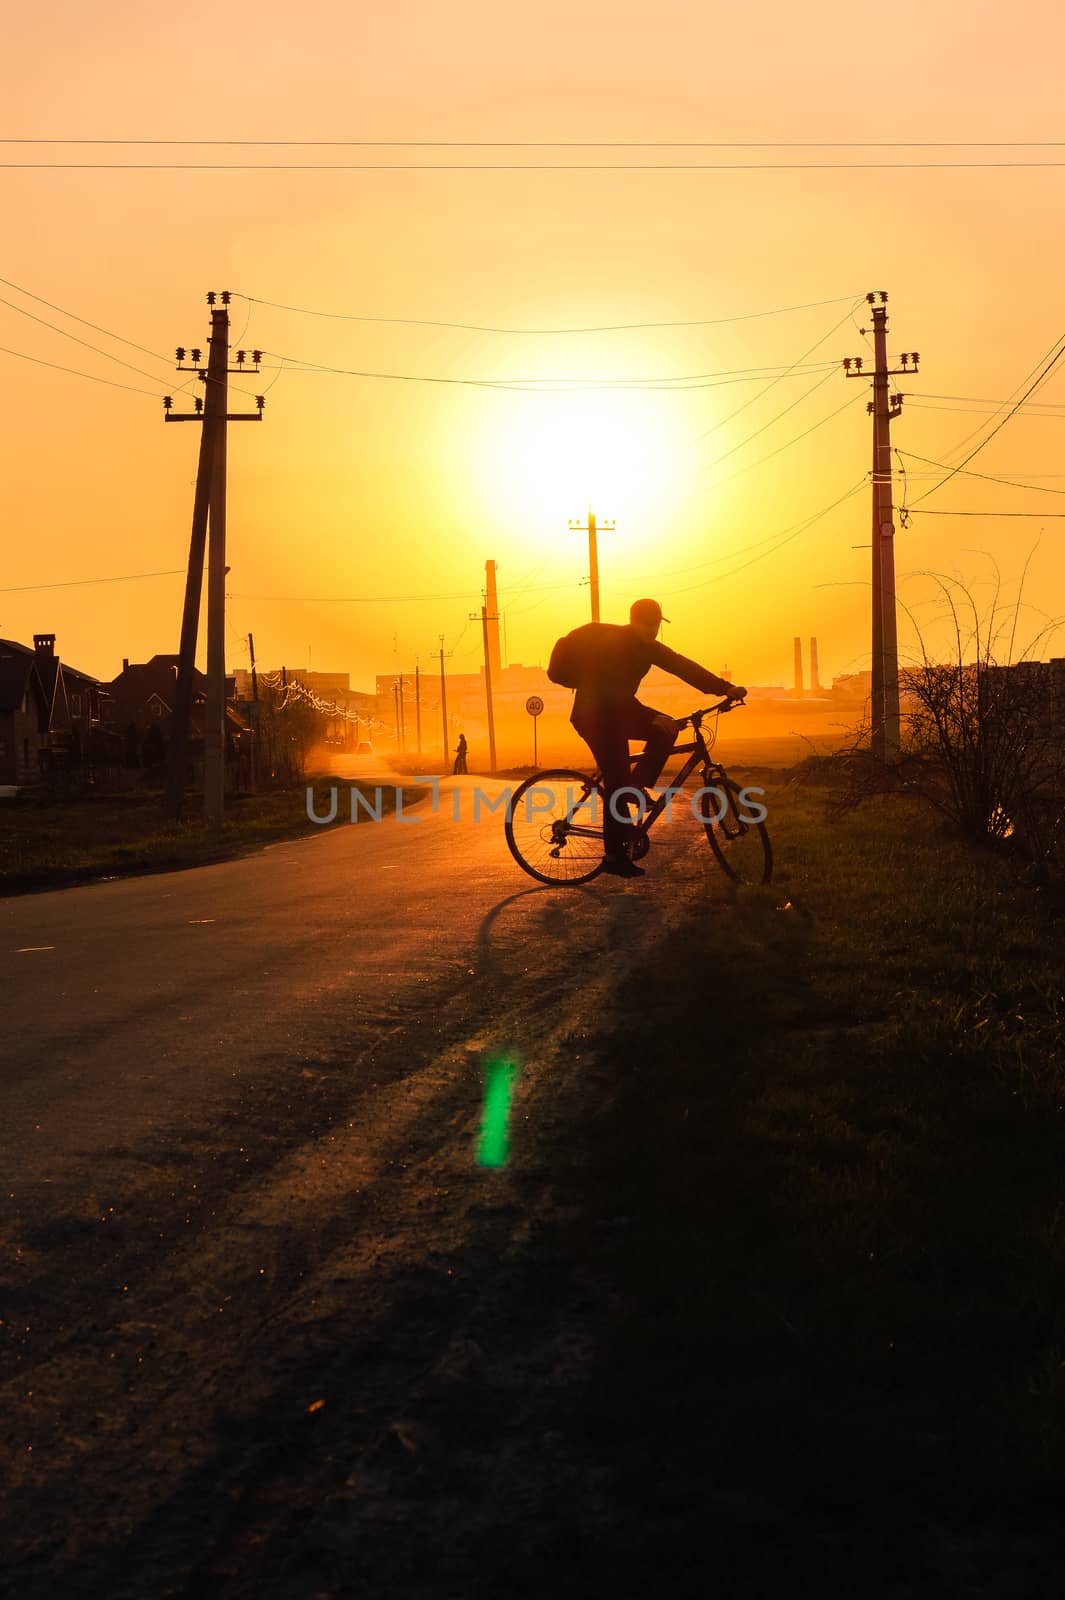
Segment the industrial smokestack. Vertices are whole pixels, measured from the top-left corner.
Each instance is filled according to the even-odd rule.
[[[494,560],[486,560],[486,599],[488,648],[491,671],[496,675],[496,683],[501,669],[499,616],[496,580],[496,564]]]
[[[794,688],[796,693],[803,693],[803,677],[802,644],[801,638],[795,636],[794,641]]]
[[[810,637],[810,683],[811,691],[815,693],[820,692],[817,637]]]

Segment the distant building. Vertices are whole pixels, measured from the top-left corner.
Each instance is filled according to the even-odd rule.
[[[56,636],[52,633],[34,634],[32,648],[11,640],[0,640],[0,746],[0,782],[22,784],[38,781],[43,774],[106,759],[101,732],[101,685],[97,679],[61,661],[56,652]]]
[[[175,654],[156,654],[147,663],[131,663],[124,658],[122,671],[107,687],[107,722],[121,733],[132,727],[142,734],[155,725],[168,735],[170,719],[175,706],[179,656]],[[192,707],[190,717],[190,737],[202,739],[204,710],[206,703],[207,679],[204,673],[194,668]],[[226,705],[235,697],[234,678],[230,675],[225,682]],[[243,726],[238,716],[234,725]]]
[[[47,700],[34,662],[30,653],[0,654],[0,785],[20,786],[37,781],[40,776],[40,754],[47,736]]]

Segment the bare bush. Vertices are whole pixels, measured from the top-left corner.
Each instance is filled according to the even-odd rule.
[[[933,661],[914,622],[921,659],[900,672],[902,738],[899,759],[888,765],[875,761],[866,747],[868,729],[857,729],[850,747],[836,757],[843,783],[835,809],[847,809],[873,794],[904,792],[919,795],[944,816],[962,836],[975,843],[1008,843],[1037,878],[1065,873],[1065,661],[1038,661],[1058,623],[1050,621],[1027,645],[1020,659],[1015,656],[1020,600],[1012,607],[999,606],[997,593],[988,613],[982,617],[970,590],[957,581],[933,574],[953,625],[956,659]]]

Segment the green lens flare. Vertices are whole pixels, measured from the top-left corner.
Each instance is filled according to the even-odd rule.
[[[508,1128],[512,1095],[517,1073],[517,1065],[510,1061],[496,1061],[487,1065],[477,1159],[480,1165],[491,1168],[500,1168],[506,1164],[509,1150]]]

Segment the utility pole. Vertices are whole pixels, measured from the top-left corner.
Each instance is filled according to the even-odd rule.
[[[440,648],[439,653],[442,723],[443,733],[443,772],[447,771],[450,755],[446,695],[446,683],[444,663],[445,656],[444,649],[444,635],[439,635]]]
[[[209,826],[221,827],[224,810],[226,442],[228,421],[262,421],[264,398],[256,395],[257,412],[228,414],[228,376],[232,373],[259,373],[261,351],[252,351],[252,366],[246,365],[247,351],[238,350],[236,368],[229,365],[229,291],[211,292],[206,296],[211,312],[210,350],[206,367],[201,366],[201,349],[177,347],[177,371],[195,371],[207,389],[204,401],[197,397],[193,413],[174,413],[172,396],[164,399],[165,422],[199,422],[202,429],[179,656],[178,678],[172,724],[171,763],[167,796],[168,808],[176,817],[182,808],[193,685],[205,546],[209,527],[208,580],[208,676],[204,732],[204,812]],[[187,353],[192,365],[185,365]]]
[[[482,625],[484,653],[486,697],[487,703],[490,759],[490,772],[496,771],[496,752],[490,646],[489,622],[498,622],[498,617],[489,615],[487,604],[483,604],[480,613]],[[477,613],[470,613],[470,621],[477,621]]]
[[[594,513],[589,505],[586,524],[573,519],[569,520],[569,528],[573,531],[586,531],[588,535],[589,563],[589,576],[591,595],[591,620],[597,624],[600,620],[599,583],[597,537],[597,532],[600,528],[604,531],[613,531],[617,525],[612,519],[598,523]]]
[[[259,697],[253,634],[249,631],[248,638],[250,661],[252,696],[252,705],[250,716],[252,731],[251,754],[251,788],[253,793],[257,793],[257,785],[259,754]]]
[[[899,368],[889,368],[886,343],[887,319],[887,291],[867,294],[873,322],[874,353],[873,396],[867,408],[873,419],[872,506],[872,632],[871,751],[878,760],[889,763],[897,761],[901,742],[894,548],[894,521],[892,487],[890,424],[901,412],[903,396],[889,394],[889,377],[917,373],[919,352],[903,353]],[[844,359],[844,367],[847,377],[865,377],[862,357]]]

